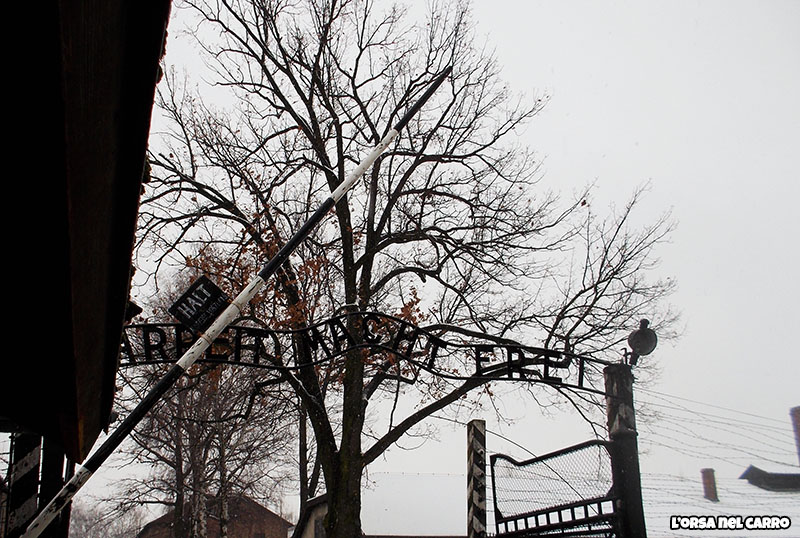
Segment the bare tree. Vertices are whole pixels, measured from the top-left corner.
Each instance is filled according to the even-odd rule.
[[[227,537],[228,501],[232,496],[245,494],[263,501],[277,501],[294,472],[297,462],[288,457],[296,432],[293,418],[297,413],[295,399],[278,385],[274,376],[262,371],[245,371],[232,364],[198,363],[179,381],[160,405],[148,414],[131,435],[131,440],[124,452],[128,461],[146,465],[151,470],[148,474],[123,480],[114,495],[117,513],[125,513],[132,507],[145,504],[172,507],[174,517],[173,528],[176,538],[206,536],[207,498],[216,496],[221,535]],[[141,365],[120,370],[120,384],[123,391],[117,403],[124,409],[134,406],[163,374],[163,366]],[[153,318],[163,320],[175,291],[188,284],[194,263],[189,259],[189,270],[179,276],[170,293],[165,293],[154,307]],[[197,270],[214,273],[214,258],[209,250]],[[142,342],[128,342],[129,350],[142,349]],[[226,288],[242,285],[241,281],[232,280],[223,284]],[[179,347],[176,342],[170,341],[170,348]],[[212,353],[222,351],[212,348]]]
[[[275,326],[301,328],[348,305],[395,314],[434,331],[459,331],[507,342],[522,336],[550,346],[590,352],[616,347],[639,315],[648,314],[658,327],[671,321],[657,310],[672,284],[668,281],[645,282],[654,247],[667,236],[672,226],[667,218],[639,230],[627,230],[636,199],[620,214],[597,223],[585,192],[566,202],[539,188],[539,164],[531,151],[517,143],[516,132],[543,108],[547,97],[529,100],[516,97],[500,82],[498,64],[475,36],[466,2],[430,3],[424,23],[412,24],[402,7],[360,0],[228,1],[185,1],[185,7],[198,17],[195,34],[219,86],[228,89],[236,105],[216,110],[169,72],[162,84],[158,103],[171,124],[170,132],[153,144],[151,177],[142,200],[139,258],[154,266],[153,277],[166,266],[192,260],[201,246],[213,243],[234,273],[273,254],[409,106],[432,78],[449,66],[454,70],[440,91],[286,264],[261,298]],[[314,435],[316,456],[328,496],[327,536],[360,536],[361,476],[366,466],[430,415],[461,399],[485,382],[454,357],[448,367],[465,375],[465,380],[418,377],[414,388],[402,382],[410,367],[383,353],[367,355],[357,348],[322,367],[286,371],[285,380],[300,399]],[[368,408],[383,397],[395,402],[407,392],[424,399],[405,417],[395,405],[388,420],[368,422]],[[298,346],[295,364],[311,364],[312,350]],[[221,267],[217,278],[229,276]]]
[[[70,515],[70,535],[83,538],[134,538],[144,525],[142,513],[134,508],[122,514],[114,513],[113,517],[109,517],[109,513],[99,506],[90,506],[83,502],[77,502],[72,504]]]
[[[175,536],[205,536],[205,522],[207,518],[207,498],[214,496],[218,501],[221,535],[226,536],[228,517],[228,500],[233,496],[246,494],[261,501],[278,501],[292,475],[293,461],[287,458],[295,432],[290,419],[296,412],[283,397],[275,397],[258,390],[250,376],[243,371],[233,372],[231,367],[219,366],[212,369],[205,364],[190,375],[183,378],[161,407],[149,415],[131,436],[133,443],[125,450],[130,460],[149,466],[148,475],[130,477],[122,481],[114,495],[117,513],[123,513],[138,505],[162,505],[173,509]],[[140,374],[128,380],[131,386],[142,388],[150,384]]]

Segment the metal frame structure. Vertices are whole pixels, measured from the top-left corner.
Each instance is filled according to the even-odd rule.
[[[496,535],[518,538],[536,536],[551,536],[614,537],[619,536],[619,514],[616,509],[619,487],[610,477],[611,485],[606,494],[513,514],[503,514],[498,505],[497,477],[495,469],[498,460],[504,460],[516,467],[533,467],[537,466],[550,467],[548,461],[556,458],[596,447],[602,447],[609,458],[609,465],[611,457],[611,441],[594,440],[575,445],[538,457],[522,461],[518,461],[511,457],[503,454],[492,454],[490,460]]]

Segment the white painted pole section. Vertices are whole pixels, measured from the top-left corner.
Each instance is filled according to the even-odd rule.
[[[84,467],[79,465],[73,475],[67,483],[56,496],[39,514],[30,524],[21,538],[31,538],[38,537],[41,532],[55,519],[65,505],[69,503],[74,494],[86,483],[93,473]]]
[[[343,181],[334,191],[331,195],[335,203],[339,201],[355,182],[358,178],[362,176],[365,172],[388,146],[399,133],[393,127],[371,152],[358,166],[351,174],[348,178]]]
[[[197,340],[184,354],[177,363],[184,371],[193,365],[202,355],[205,351],[233,320],[237,318],[248,303],[258,293],[265,282],[260,276],[256,276],[239,294],[232,302],[217,318],[205,332],[200,334]]]

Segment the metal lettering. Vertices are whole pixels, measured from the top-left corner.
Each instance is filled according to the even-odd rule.
[[[401,355],[406,357],[410,357],[419,335],[418,332],[418,328],[412,325],[407,325],[403,323],[392,341],[392,349],[396,351]],[[400,352],[400,345],[403,341],[408,342],[405,352]],[[407,327],[412,327],[411,333],[407,334]]]
[[[523,367],[525,364],[526,357],[522,349],[515,346],[507,346],[507,375],[509,379],[513,379],[515,369],[518,373],[521,380],[527,378],[524,371]],[[515,354],[518,358],[518,362],[514,363],[514,358]]]
[[[145,361],[150,362],[154,362],[158,360],[171,361],[164,348],[167,342],[166,332],[157,326],[150,325],[144,326],[143,333],[143,344]],[[153,334],[159,336],[155,342],[152,338]],[[153,358],[155,353],[159,355],[160,359]]]
[[[300,335],[301,343],[305,346],[307,350],[315,352],[321,348],[327,358],[332,357],[333,353],[327,344],[323,335],[317,326],[312,326],[306,331],[301,332]]]
[[[175,342],[176,356],[182,356],[191,346],[197,338],[193,331],[182,325],[175,325]]]
[[[136,358],[131,344],[126,331],[123,331],[122,336],[121,342],[120,359],[120,363],[136,364]]]
[[[342,342],[346,342],[350,346],[354,346],[355,342],[345,326],[339,318],[333,318],[327,323],[330,331],[334,349],[338,352],[341,352],[346,349],[341,346]]]
[[[370,326],[370,321],[379,327],[381,324],[381,319],[377,314],[369,313],[362,318],[362,337],[364,341],[373,344],[377,344],[381,339],[380,335],[375,332]]]
[[[430,355],[427,362],[427,368],[432,369],[435,367],[436,358],[440,348],[447,348],[447,342],[434,335],[428,335],[428,340],[426,344],[426,349],[430,348]]]
[[[484,371],[482,363],[491,363],[491,359],[485,354],[489,354],[493,352],[493,345],[477,345],[474,346],[476,369],[476,375],[483,375]]]
[[[542,382],[588,390],[595,390],[585,382],[586,363],[610,364],[599,360],[541,348],[483,342],[472,343],[452,342],[398,318],[371,312],[349,312],[302,329],[286,330],[241,326],[231,326],[221,333],[201,360],[268,369],[304,366],[299,363],[291,367],[282,355],[282,349],[301,345],[305,356],[316,365],[355,348],[372,348],[375,353],[393,353],[397,360],[407,360],[415,373],[412,383],[423,370],[432,375],[460,379],[475,377],[497,380],[520,380],[528,382]],[[129,325],[123,335],[120,351],[120,366],[135,366],[139,364],[172,362],[190,346],[196,337],[195,332],[183,325],[173,323],[157,325]],[[449,362],[455,355],[472,356],[475,371],[459,373],[453,370]],[[195,298],[209,294],[207,289],[199,287]],[[575,359],[578,363],[574,374],[568,370]],[[449,361],[440,365],[443,356]],[[565,372],[563,377],[555,374]]]

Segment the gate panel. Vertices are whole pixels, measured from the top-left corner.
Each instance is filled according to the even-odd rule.
[[[544,456],[520,462],[500,453],[490,456],[496,530],[497,534],[518,537],[557,534],[561,536],[591,536],[604,537],[617,536],[615,506],[617,498],[613,487],[611,465],[607,442],[598,440],[579,444]]]

